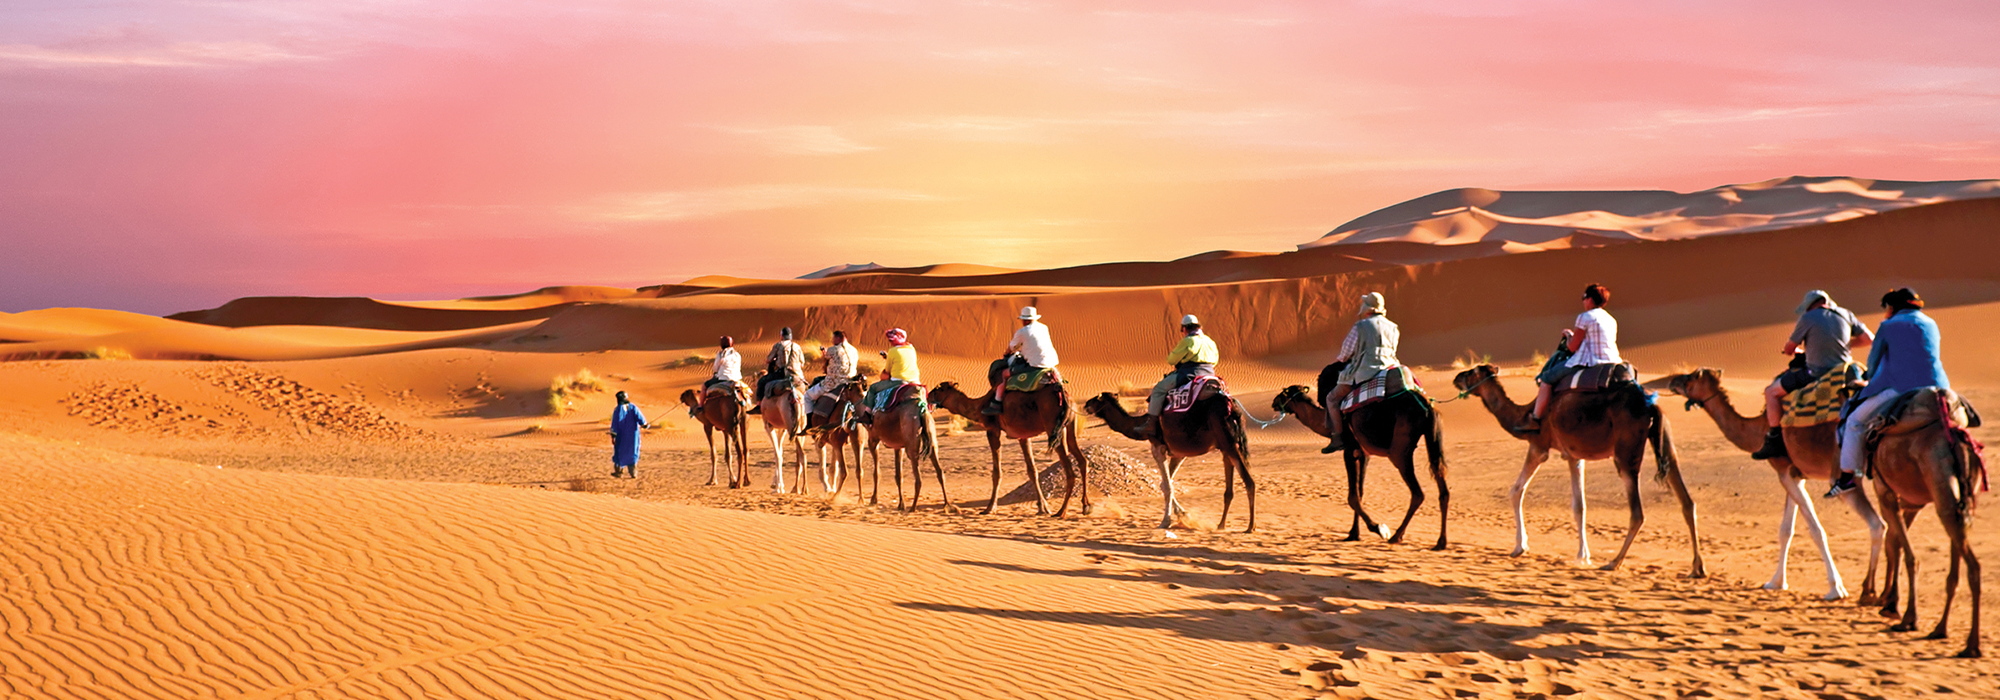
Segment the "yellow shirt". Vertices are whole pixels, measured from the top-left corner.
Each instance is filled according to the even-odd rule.
[[[889,377],[912,383],[920,383],[920,379],[916,351],[913,345],[895,346],[886,351],[886,366],[885,370]]]
[[[1219,350],[1216,344],[1204,334],[1198,332],[1184,336],[1167,357],[1167,365],[1177,365],[1188,362],[1215,364],[1219,362]]]

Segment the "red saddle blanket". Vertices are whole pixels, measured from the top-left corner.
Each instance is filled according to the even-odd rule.
[[[1179,386],[1168,392],[1164,411],[1169,412],[1184,412],[1190,409],[1198,400],[1218,395],[1228,397],[1225,384],[1219,377],[1209,376],[1200,376],[1188,383]]]

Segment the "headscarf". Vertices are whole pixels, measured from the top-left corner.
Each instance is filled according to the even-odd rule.
[[[885,332],[885,336],[892,346],[902,346],[908,343],[908,337],[907,332],[900,328],[891,328]]]

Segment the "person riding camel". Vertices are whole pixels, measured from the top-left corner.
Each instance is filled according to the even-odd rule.
[[[1941,362],[1941,338],[1937,324],[1922,311],[1926,302],[1910,288],[1900,288],[1889,292],[1880,299],[1886,318],[1878,325],[1867,363],[1868,384],[1859,394],[1841,429],[1840,473],[1825,496],[1831,498],[1859,487],[1854,475],[1864,459],[1864,434],[1871,419],[1877,416],[1900,394],[1927,387],[1952,388]]]
[[[885,332],[885,337],[891,345],[889,350],[878,353],[885,361],[885,366],[879,376],[879,380],[870,385],[864,395],[863,405],[859,409],[856,421],[863,424],[871,424],[874,411],[878,410],[876,402],[894,394],[896,388],[904,384],[921,384],[915,347],[909,342],[907,332],[899,328],[892,328]]]
[[[793,341],[793,331],[789,326],[780,330],[780,340],[774,343],[767,357],[766,373],[758,386],[757,399],[760,403],[765,396],[784,390],[799,390],[803,389],[805,360],[803,349]],[[805,415],[802,399],[794,399],[795,415]]]
[[[1194,314],[1186,314],[1181,320],[1182,338],[1167,356],[1166,362],[1174,367],[1153,388],[1148,401],[1148,432],[1157,436],[1159,420],[1165,406],[1168,394],[1174,389],[1199,377],[1215,377],[1214,367],[1219,361],[1219,349],[1215,342],[1203,333],[1199,319]]]
[[[726,335],[719,338],[719,349],[713,363],[712,376],[704,382],[700,395],[705,399],[707,393],[719,385],[727,385],[741,395],[744,403],[748,403],[748,397],[743,395],[747,388],[742,383],[741,360],[740,355],[733,347],[733,339]],[[690,415],[698,415],[700,410],[699,405],[689,408]]]
[[[820,398],[832,396],[842,387],[859,377],[858,350],[848,342],[844,331],[836,330],[832,333],[833,343],[823,353],[823,375],[815,380],[806,390],[804,400],[811,409],[813,417],[821,419],[811,430],[819,430],[827,427],[825,419],[830,416],[832,404],[822,407],[818,403]]]
[[[1787,395],[1811,385],[1829,372],[1852,361],[1851,349],[1872,345],[1874,336],[1851,312],[1836,305],[1827,292],[1812,289],[1794,311],[1799,317],[1794,330],[1780,352],[1792,360],[1789,366],[1764,391],[1768,429],[1763,445],[1751,455],[1753,459],[1764,460],[1789,456],[1781,428],[1784,400]]]
[[[1324,399],[1330,438],[1329,444],[1320,451],[1324,454],[1334,454],[1344,449],[1341,403],[1357,386],[1373,379],[1382,372],[1399,366],[1397,355],[1400,331],[1398,325],[1386,318],[1385,298],[1379,293],[1371,292],[1362,296],[1357,320],[1345,337],[1335,362],[1347,362],[1337,378],[1338,384]]]
[[[1037,369],[1053,368],[1060,362],[1050,335],[1049,327],[1039,321],[1041,317],[1034,306],[1025,306],[1018,316],[1021,326],[1012,337],[1004,357],[993,364],[999,368],[999,380],[993,385],[993,397],[981,411],[987,415],[999,415],[1002,411],[1002,399],[1006,384],[1011,376]]]
[[[1563,348],[1572,354],[1560,368],[1545,371],[1537,377],[1538,394],[1532,411],[1514,431],[1522,433],[1540,432],[1542,419],[1556,386],[1584,368],[1592,366],[1623,363],[1616,343],[1618,330],[1617,321],[1603,308],[1608,302],[1611,292],[1601,284],[1590,284],[1585,290],[1581,301],[1585,311],[1577,316],[1573,327],[1563,330]]]

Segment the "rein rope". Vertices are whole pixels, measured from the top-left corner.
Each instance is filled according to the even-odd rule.
[[[1497,374],[1490,374],[1462,390],[1456,397],[1448,399],[1433,401],[1432,404],[1444,404],[1466,399],[1472,394],[1472,390],[1487,382],[1497,377]]]
[[[1282,422],[1289,414],[1283,411],[1278,411],[1271,420],[1267,421],[1259,419],[1239,400],[1231,395],[1230,399],[1242,413],[1246,419],[1255,424],[1260,430],[1269,428]]]

